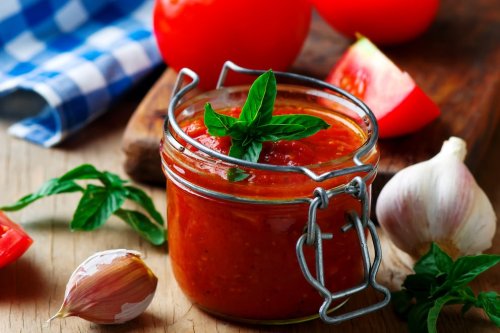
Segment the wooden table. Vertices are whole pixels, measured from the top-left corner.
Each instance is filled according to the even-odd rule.
[[[67,227],[79,195],[66,195],[44,199],[20,212],[8,214],[11,218],[22,224],[35,241],[27,253],[18,261],[0,271],[0,333],[19,332],[35,333],[40,332],[289,332],[406,332],[405,323],[397,319],[390,306],[376,313],[336,326],[328,326],[318,320],[298,325],[267,327],[245,326],[230,323],[207,315],[196,308],[184,297],[173,277],[165,247],[155,247],[145,242],[120,221],[113,218],[102,229],[92,232],[70,232]],[[63,298],[66,283],[74,268],[94,252],[112,248],[125,248],[138,250],[145,254],[147,262],[159,278],[158,290],[152,304],[142,316],[127,324],[115,326],[103,326],[92,324],[78,318],[69,318],[46,323],[47,319],[58,310]],[[138,90],[109,113],[59,147],[48,150],[11,137],[6,134],[7,122],[0,118],[0,204],[9,203],[34,190],[45,180],[62,174],[69,169],[83,163],[91,163],[97,166],[125,176],[122,166],[121,140],[126,123],[150,82],[142,90]],[[486,159],[477,171],[478,180],[494,203],[496,212],[500,216],[500,188],[497,174],[500,169],[500,130],[497,130]],[[485,318],[481,311],[473,310],[462,320],[456,307],[443,312],[439,322],[440,332],[498,332]],[[485,274],[473,285],[476,290],[500,290],[500,269],[494,269]],[[146,188],[161,212],[165,210],[165,194],[163,188]],[[378,297],[370,291],[348,302],[347,309],[374,301]],[[500,230],[496,232],[494,246],[489,252],[500,253]]]

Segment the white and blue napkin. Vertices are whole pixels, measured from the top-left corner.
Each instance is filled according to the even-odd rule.
[[[162,62],[152,32],[152,12],[153,0],[0,0],[0,117],[4,114],[19,113],[21,120],[9,128],[10,134],[47,147],[55,145],[72,133],[82,128],[109,108],[109,105]],[[16,109],[15,103],[1,103],[1,101],[13,96],[28,96],[35,95],[43,103],[33,103],[33,110]]]

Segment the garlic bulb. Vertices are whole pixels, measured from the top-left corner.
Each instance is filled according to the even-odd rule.
[[[493,207],[483,190],[479,187],[474,178],[463,162],[466,154],[465,142],[461,139],[456,137],[452,137],[445,141],[440,152],[430,160],[413,165],[398,172],[385,186],[382,190],[377,201],[376,210],[377,219],[384,230],[395,244],[399,248],[416,258],[427,252],[431,242],[435,242],[452,257],[479,253],[491,247],[496,225],[496,217]]]
[[[139,252],[122,249],[117,249],[96,253],[80,264],[71,276],[67,284],[63,305],[56,315],[49,319],[77,316],[89,321],[100,324],[118,324],[131,320],[143,313],[153,299],[157,284],[157,278],[144,262]]]

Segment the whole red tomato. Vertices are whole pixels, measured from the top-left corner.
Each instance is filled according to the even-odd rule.
[[[436,15],[439,5],[439,0],[310,0],[323,18],[336,30],[347,36],[353,37],[357,33],[367,37],[374,42],[378,44],[391,44],[403,42],[413,39],[422,33],[430,26]]]
[[[292,64],[299,53],[309,30],[311,15],[311,6],[308,0],[157,0],[154,9],[154,30],[160,51],[167,64],[176,70],[186,66],[200,74],[200,86],[205,89],[214,88],[223,63],[228,59],[244,67],[263,69],[285,70]]]

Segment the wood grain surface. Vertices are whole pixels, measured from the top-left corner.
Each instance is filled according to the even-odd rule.
[[[453,135],[463,138],[468,144],[469,152],[466,163],[473,169],[477,168],[489,144],[500,117],[500,44],[499,40],[500,26],[500,7],[497,0],[458,1],[444,0],[441,6],[437,19],[427,33],[412,42],[382,49],[399,66],[410,74],[421,87],[435,101],[442,111],[441,117],[417,133],[399,138],[379,141],[382,153],[379,168],[379,177],[374,185],[376,191],[396,172],[404,167],[429,158],[439,151],[443,141]],[[169,70],[160,79],[141,104],[131,119],[124,137],[123,148],[126,154],[125,169],[133,177],[138,180],[163,184],[164,180],[159,164],[158,143],[162,135],[162,125],[176,73]],[[352,42],[336,33],[319,17],[315,15],[309,37],[292,71],[324,79],[334,64]]]
[[[100,230],[92,232],[69,232],[68,224],[78,201],[78,194],[69,194],[44,199],[17,213],[9,213],[10,217],[21,224],[33,238],[35,242],[25,255],[15,263],[0,270],[0,333],[77,332],[114,333],[190,332],[252,333],[263,332],[333,332],[356,333],[362,332],[399,333],[407,332],[405,324],[396,317],[390,307],[364,317],[335,326],[328,326],[317,320],[303,324],[271,327],[239,325],[212,317],[200,311],[186,299],[173,278],[166,248],[153,246],[145,242],[120,221],[113,218]],[[138,250],[145,254],[146,261],[159,278],[158,289],[152,304],[143,315],[127,324],[112,326],[103,326],[92,324],[78,318],[69,318],[46,323],[47,319],[58,310],[63,298],[66,283],[73,270],[86,258],[95,252],[114,248],[125,248]],[[43,181],[57,176],[82,163],[91,163],[100,168],[124,175],[122,164],[124,156],[120,149],[122,135],[128,119],[142,96],[140,92],[136,92],[112,111],[58,148],[47,150],[8,136],[6,132],[7,122],[0,120],[0,204],[10,203],[23,195],[36,189]],[[462,319],[457,308],[448,308],[439,318],[439,332],[463,332],[486,333],[499,332],[485,318],[481,311],[473,310]],[[493,202],[497,216],[500,212],[500,187],[498,183],[500,131],[497,131],[492,145],[487,153],[492,157],[489,162],[481,165],[476,172],[479,182]],[[388,243],[384,242],[384,259],[379,278],[384,283],[400,278],[405,268]],[[474,284],[474,290],[500,290],[500,266],[484,274]],[[372,292],[364,292],[350,301],[345,309],[352,309],[374,301],[379,297]],[[143,187],[153,198],[160,211],[165,211],[165,189],[154,187]],[[493,248],[487,252],[500,254],[500,229],[497,229]]]

